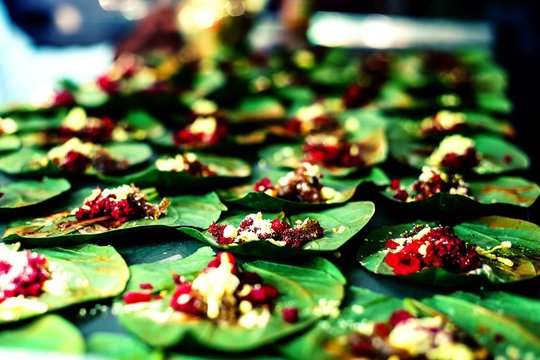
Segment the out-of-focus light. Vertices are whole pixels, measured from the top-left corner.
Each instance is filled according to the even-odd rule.
[[[66,34],[73,34],[79,31],[81,27],[82,23],[82,16],[79,10],[75,7],[69,4],[65,3],[61,3],[54,11],[54,23],[61,33]]]
[[[458,21],[442,19],[419,19],[395,16],[348,14],[332,12],[317,12],[311,18],[307,35],[310,42],[317,45],[377,48],[403,48],[433,46],[442,47],[450,47],[472,45],[489,45],[493,39],[492,30],[487,22],[479,21]]]
[[[99,0],[99,4],[103,10],[108,11],[119,11],[123,2],[124,1],[116,0]]]
[[[128,20],[137,20],[141,19],[147,15],[149,11],[148,4],[143,0],[126,0],[122,2],[120,7],[120,11],[124,17]]]
[[[252,13],[258,13],[260,12],[267,6],[268,0],[244,0],[246,11]]]
[[[395,40],[394,34],[397,29],[392,25],[391,20],[387,16],[379,15],[374,15],[367,18],[361,29],[360,35],[367,46],[375,48],[387,48],[394,44]]]
[[[244,4],[242,0],[229,0],[226,4],[225,6],[227,14],[231,16],[240,16],[244,14],[245,12],[245,8]]]
[[[187,32],[191,32],[211,28],[217,24],[225,15],[226,7],[226,2],[219,0],[191,0],[185,2],[178,14],[179,25]]]

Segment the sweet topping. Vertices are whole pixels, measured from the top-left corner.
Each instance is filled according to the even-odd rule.
[[[436,115],[427,118],[422,121],[420,125],[420,131],[425,134],[436,133],[452,133],[463,127],[466,122],[465,117],[462,113],[458,113],[445,110],[440,110]]]
[[[173,157],[158,159],[155,164],[159,171],[172,172],[180,172],[184,171],[195,177],[201,177],[216,176],[217,172],[213,170],[210,166],[204,164],[199,161],[197,155],[193,153],[186,153],[184,154],[179,154]]]
[[[166,214],[166,210],[170,203],[169,199],[165,198],[158,204],[153,204],[147,201],[147,195],[138,188],[133,185],[123,185],[116,188],[108,189],[95,188],[90,195],[84,201],[84,205],[72,211],[78,221],[90,219],[112,220],[116,221],[119,225],[127,221],[137,219],[157,219],[162,215]]]
[[[51,277],[48,267],[47,260],[43,255],[34,252],[26,251],[14,251],[4,244],[0,244],[0,304],[9,298],[19,297],[38,296],[43,292],[44,283]]]
[[[458,172],[472,169],[477,166],[480,160],[480,156],[476,151],[474,142],[472,139],[456,134],[444,138],[439,145],[427,159],[427,163],[433,166],[445,168],[449,170]]]
[[[455,194],[467,196],[471,195],[469,184],[463,181],[462,176],[457,174],[448,174],[435,168],[424,166],[418,180],[408,187],[401,186],[399,180],[393,179],[388,190],[394,191],[394,198],[401,201],[408,202],[423,200],[428,198],[436,194],[441,193]]]
[[[276,245],[298,248],[311,241],[323,237],[324,231],[317,220],[307,218],[302,221],[297,220],[293,229],[288,223],[277,218],[271,220],[263,219],[261,212],[255,214],[250,214],[245,217],[237,228],[232,225],[223,225],[212,223],[208,230],[213,236],[217,238],[220,245],[236,245],[251,241],[272,240]]]
[[[177,286],[169,305],[175,310],[191,316],[208,319],[212,321],[249,328],[265,326],[270,319],[270,311],[279,294],[278,290],[274,287],[263,283],[262,279],[258,274],[250,272],[244,272],[240,270],[232,254],[225,252],[220,252],[192,282],[187,282],[183,277],[177,277]]]
[[[290,133],[294,135],[301,135],[303,136],[316,133],[328,133],[338,131],[342,128],[338,121],[328,114],[326,112],[322,104],[317,103],[309,106],[302,107],[297,111],[296,116],[285,123],[285,129]]]
[[[62,145],[52,148],[47,154],[46,160],[50,161],[58,167],[68,171],[79,172],[85,172],[91,169],[101,172],[107,173],[124,170],[129,166],[128,162],[124,159],[116,159],[110,154],[108,150],[99,145],[88,142],[83,142],[77,138],[72,138]]]
[[[115,131],[116,125],[111,118],[106,117],[102,118],[92,117],[88,117],[84,109],[77,107],[70,111],[58,129],[60,136],[65,139],[76,137],[85,141],[94,142],[109,142],[113,137],[113,132]]]
[[[312,136],[307,139],[303,149],[304,155],[304,161],[309,163],[316,164],[329,168],[336,167],[360,167],[366,165],[361,154],[361,149],[359,145],[345,141],[333,136]]]
[[[224,115],[219,111],[216,104],[207,100],[201,99],[194,103],[192,107],[192,112],[188,117],[188,125],[184,128],[177,131],[173,136],[173,140],[176,145],[191,147],[200,147],[214,145],[226,139],[228,134],[228,122]]]
[[[487,350],[481,347],[471,338],[441,316],[437,316],[417,318],[405,310],[399,309],[394,312],[386,322],[380,322],[364,324],[348,336],[348,346],[351,353],[361,358],[380,359],[469,359],[473,360],[489,358]]]
[[[482,264],[474,245],[469,245],[457,237],[449,227],[438,226],[433,228],[427,225],[416,225],[415,228],[400,235],[402,237],[390,239],[386,243],[386,255],[385,260],[386,264],[392,268],[394,273],[398,275],[409,275],[429,267],[439,267],[454,273],[466,273],[474,270],[480,268]]]
[[[335,198],[338,194],[334,189],[323,186],[320,182],[322,175],[319,166],[304,162],[296,170],[288,173],[283,177],[282,176],[274,186],[269,178],[263,178],[254,185],[254,190],[258,192],[264,192],[269,195],[292,201],[315,203],[320,203],[330,201]]]

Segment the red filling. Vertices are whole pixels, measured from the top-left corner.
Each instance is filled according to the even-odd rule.
[[[320,181],[323,175],[319,174],[315,176],[307,175],[305,166],[301,166],[294,171],[294,176],[288,178],[287,183],[283,185],[278,182],[274,186],[269,178],[264,178],[258,181],[254,186],[254,191],[259,192],[264,192],[268,190],[276,191],[271,195],[276,197],[291,201],[300,202],[307,202],[311,203],[324,202],[324,200],[321,193],[323,186]]]
[[[208,272],[210,268],[220,267],[221,263],[221,256],[223,255],[228,257],[229,262],[233,265],[232,274],[234,274],[239,278],[240,282],[234,295],[236,304],[224,304],[219,316],[228,317],[228,320],[237,319],[239,315],[239,311],[235,306],[242,301],[249,301],[253,307],[259,307],[264,306],[271,307],[279,295],[279,291],[275,287],[263,283],[263,279],[258,274],[251,272],[245,272],[240,270],[233,255],[227,252],[217,254],[215,259],[210,262],[202,272]],[[204,299],[192,287],[192,283],[187,281],[182,277],[176,277],[178,281],[176,289],[170,301],[170,306],[176,310],[193,316],[202,317],[206,316],[207,306]],[[243,291],[245,285],[249,285],[250,287],[248,292]],[[232,306],[232,309],[227,309],[227,305]],[[178,302],[181,296],[183,296],[182,301]]]
[[[47,268],[47,259],[43,255],[33,252],[25,251],[28,261],[28,263],[24,266],[24,270],[13,279],[9,286],[3,289],[0,289],[0,303],[11,297],[24,296],[22,297],[35,296],[39,296],[42,291],[44,282],[50,278],[50,274]],[[6,276],[12,267],[11,263],[4,261],[0,261],[0,276]]]
[[[353,354],[357,356],[373,359],[378,359],[381,355],[381,348],[385,341],[386,342],[389,335],[393,328],[401,322],[414,317],[407,311],[402,309],[398,309],[392,313],[388,321],[384,322],[378,322],[373,325],[373,334],[367,335],[356,332],[351,333],[349,336],[349,345]],[[392,351],[389,347],[386,351]]]
[[[209,166],[204,164],[200,161],[196,159],[192,161],[188,161],[188,157],[184,156],[183,155],[183,159],[184,163],[188,165],[187,169],[183,170],[185,171],[191,175],[195,177],[204,177],[217,176],[217,172],[216,172],[209,168]]]
[[[457,122],[450,127],[444,127],[441,123],[438,117],[439,115],[434,115],[431,122],[426,126],[422,126],[422,132],[426,134],[450,134],[455,133],[465,127],[465,123],[461,122]]]
[[[470,190],[467,184],[460,182],[458,178],[451,174],[447,174],[448,181],[443,180],[440,174],[436,173],[432,173],[432,175],[428,181],[424,181],[418,180],[414,182],[410,194],[406,189],[401,189],[399,185],[400,182],[397,178],[392,180],[390,188],[395,191],[394,196],[395,199],[405,202],[410,196],[417,200],[423,200],[439,193],[449,193],[453,189],[462,188],[466,187],[467,189],[466,195],[470,195]]]
[[[130,220],[146,218],[157,218],[162,214],[166,212],[166,209],[170,203],[168,199],[164,199],[160,204],[156,205],[150,203],[146,200],[145,196],[138,188],[134,188],[133,192],[127,195],[126,199],[118,200],[115,194],[110,194],[106,196],[102,196],[104,190],[100,190],[100,194],[92,200],[88,201],[76,211],[75,215],[78,220],[94,219],[102,217],[110,217],[115,220],[120,224]]]
[[[470,147],[466,150],[465,154],[459,155],[455,153],[449,153],[445,155],[441,162],[441,166],[452,171],[457,172],[461,172],[472,169],[479,164],[479,159],[476,150],[472,147]]]
[[[76,101],[72,93],[66,90],[63,90],[55,92],[54,96],[53,105],[56,106],[72,106],[76,104]]]
[[[285,322],[290,323],[295,323],[299,321],[299,312],[298,308],[294,307],[287,307],[289,308],[284,308],[282,311],[282,317]]]
[[[388,240],[385,247],[390,250],[385,257],[386,264],[393,268],[393,272],[398,275],[408,275],[419,271],[428,267],[439,267],[454,273],[465,273],[476,269],[482,266],[479,256],[475,249],[475,245],[469,245],[457,237],[449,227],[441,227],[433,228],[419,239],[408,241],[400,248],[398,243],[392,240]],[[412,237],[424,228],[418,225],[414,230],[401,235],[407,237]],[[425,254],[420,253],[420,248]]]
[[[272,239],[278,241],[284,241],[286,246],[296,248],[300,247],[309,242],[324,236],[324,230],[316,220],[310,219],[293,229],[288,223],[277,218],[272,220],[271,226],[274,233],[269,234],[267,233],[258,235],[260,240]],[[213,222],[208,229],[209,233],[218,239],[218,244],[223,245],[228,245],[234,243],[243,243],[233,238],[224,236],[224,230],[227,225],[221,225]],[[237,229],[238,234],[242,231],[256,232],[260,229],[253,227],[253,218],[245,218]]]
[[[218,144],[226,139],[228,135],[228,125],[225,119],[220,117],[216,117],[216,129],[212,134],[208,134],[204,132],[194,132],[188,127],[179,130],[173,134],[173,140],[175,144],[181,146],[196,147],[200,147]]]
[[[102,118],[91,118],[86,126],[79,130],[75,130],[65,125],[61,125],[58,130],[60,135],[63,139],[69,139],[75,137],[77,137],[83,141],[98,143],[108,142],[111,141],[116,125],[112,119],[108,117]]]
[[[366,165],[360,153],[352,154],[352,148],[358,146],[353,144],[344,142],[338,144],[332,145],[317,143],[306,143],[303,150],[304,154],[304,161],[315,164],[321,165],[325,167],[360,167]]]
[[[65,160],[64,159],[62,163],[56,164],[61,168],[67,171],[76,172],[83,172],[91,166],[91,159],[85,155],[73,150],[67,152]]]
[[[337,120],[330,116],[325,115],[321,115],[307,121],[312,123],[310,131],[303,131],[302,127],[303,121],[297,118],[294,118],[288,121],[284,124],[286,131],[294,135],[306,135],[310,134],[332,132],[337,130],[341,127]]]
[[[96,79],[96,83],[99,88],[104,92],[110,95],[118,93],[120,90],[120,85],[118,81],[112,80],[108,74],[105,74],[100,76]]]
[[[343,106],[348,109],[361,107],[369,103],[369,102],[376,94],[376,89],[372,87],[366,87],[358,85],[350,85],[346,90],[342,98]]]

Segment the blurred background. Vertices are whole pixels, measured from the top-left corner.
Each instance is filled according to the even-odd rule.
[[[291,41],[291,33],[306,33],[310,42],[318,45],[366,48],[450,48],[465,45],[479,46],[491,49],[497,61],[508,71],[510,80],[508,94],[515,106],[510,118],[517,128],[518,140],[533,157],[538,154],[534,130],[536,126],[536,104],[539,94],[537,83],[540,77],[537,67],[540,62],[540,2],[532,0],[525,1],[497,0],[492,1],[394,0],[365,1],[327,0],[310,1],[302,0],[253,0],[246,2],[246,10],[240,1],[228,0],[5,0],[0,5],[0,103],[33,101],[54,85],[59,78],[66,77],[80,83],[96,77],[122,51],[138,51],[146,47],[177,48],[183,40],[178,31],[184,23],[192,22],[202,27],[211,25],[216,13],[211,10],[219,6],[226,6],[230,14],[240,11],[253,11],[254,27],[250,38],[252,47],[266,47],[278,42]],[[196,5],[207,10],[196,13]],[[182,16],[181,7],[188,9]]]

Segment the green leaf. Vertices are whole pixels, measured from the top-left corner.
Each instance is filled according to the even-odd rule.
[[[76,90],[73,94],[75,98],[76,103],[84,107],[91,108],[95,108],[104,105],[109,99],[109,95],[103,91],[93,84],[88,84],[88,86],[83,86]]]
[[[477,104],[480,109],[503,114],[508,114],[512,111],[513,105],[510,99],[506,95],[503,91],[497,91],[495,92],[481,92],[477,93],[476,100]]]
[[[478,135],[472,137],[475,142],[476,151],[480,154],[481,158],[480,163],[471,170],[478,174],[493,174],[518,170],[526,170],[529,166],[529,158],[524,152],[514,145],[500,138],[487,135]],[[436,147],[436,145],[405,141],[394,141],[390,149],[392,156],[398,161],[414,168],[420,169],[427,164],[427,159]]]
[[[14,351],[13,358],[16,357],[15,351],[25,352],[29,350],[38,353],[51,355],[54,353],[58,355],[63,354],[82,355],[85,349],[84,340],[78,329],[72,324],[60,316],[52,314],[38,318],[29,323],[13,329],[5,329],[0,332],[0,352],[5,356],[10,351]],[[22,352],[17,355],[22,355]]]
[[[186,195],[174,197],[171,197],[171,205],[176,211],[178,218],[173,225],[176,227],[183,227],[208,228],[209,225],[220,217],[222,211],[227,210],[227,208],[220,200],[215,191],[204,195]]]
[[[128,113],[125,118],[120,121],[120,125],[127,127],[130,138],[137,140],[142,140],[150,138],[156,138],[163,135],[165,133],[165,129],[159,120],[153,117],[145,111],[139,110],[133,110]]]
[[[135,338],[121,334],[106,332],[93,332],[90,336],[87,342],[87,352],[89,355],[99,357],[100,359],[121,360],[161,360],[165,358],[160,350],[153,350],[148,346]]]
[[[244,185],[225,190],[217,191],[223,201],[241,205],[261,211],[280,211],[291,210],[314,209],[321,209],[330,205],[344,203],[351,199],[356,191],[357,186],[365,181],[369,181],[373,178],[380,179],[380,172],[374,176],[369,175],[365,178],[347,179],[339,179],[328,177],[321,180],[322,185],[336,190],[338,193],[334,198],[324,203],[316,203],[296,202],[273,197],[265,193],[253,191],[255,182],[267,177],[274,183],[289,172],[288,171],[277,169],[262,169],[255,172],[252,177],[254,180],[253,184]]]
[[[23,180],[16,182],[12,182],[5,185],[0,185],[0,213],[11,211],[18,209],[26,209],[31,206],[53,198],[69,190],[71,186],[67,180],[59,178],[59,179],[46,178],[41,181],[27,180]]]
[[[525,328],[518,322],[500,313],[472,303],[464,300],[449,296],[436,295],[431,299],[425,299],[424,302],[428,305],[447,315],[455,324],[470,334],[482,345],[488,348],[496,355],[522,359],[531,358],[531,359],[540,357],[540,338],[536,335]]]
[[[19,138],[17,136],[13,135],[1,135],[0,138],[0,154],[6,152],[17,150],[21,147],[21,142]]]
[[[473,272],[464,274],[452,273],[441,268],[431,267],[407,276],[399,276],[394,274],[391,267],[385,263],[385,244],[387,240],[398,237],[404,232],[412,229],[416,223],[380,227],[368,234],[364,242],[359,248],[357,257],[360,263],[368,270],[378,274],[401,277],[412,281],[443,286],[457,286],[464,284],[505,283],[519,281],[536,277],[540,272],[540,244],[537,240],[540,236],[540,228],[535,224],[521,220],[497,216],[481,217],[474,221],[461,223],[453,226],[454,233],[462,240],[469,244],[473,244],[487,250],[500,245],[504,241],[509,241],[513,244],[510,249],[498,252],[496,255],[513,261],[514,265],[510,267],[496,260],[481,256],[482,267]]]
[[[289,359],[299,360],[304,359],[335,359],[337,354],[332,352],[328,345],[335,339],[345,337],[353,331],[357,325],[368,322],[381,321],[385,322],[394,311],[404,307],[402,300],[379,294],[370,290],[351,286],[347,304],[341,311],[340,316],[336,318],[332,318],[320,321],[312,328],[298,336],[288,341],[278,344],[278,350]],[[344,347],[343,342],[340,347]]]
[[[409,202],[402,202],[394,198],[395,191],[389,188],[382,189],[381,194],[397,203],[401,203],[403,207],[412,211],[418,210],[427,212],[432,211],[439,211],[447,213],[456,213],[460,212],[470,214],[485,213],[501,205],[513,205],[523,207],[529,207],[535,202],[540,194],[540,187],[535,183],[519,177],[501,176],[493,179],[479,180],[463,180],[469,184],[472,198],[463,195],[444,193],[439,193],[426,199]],[[409,190],[411,185],[419,179],[416,178],[405,178],[400,180],[400,184]]]
[[[265,96],[258,96],[256,97],[251,97],[243,99],[235,109],[229,112],[230,117],[235,122],[248,122],[269,121],[283,118],[285,114],[285,110],[282,104],[276,98]]]
[[[90,195],[92,189],[85,188],[72,193],[65,203],[49,215],[41,218],[16,220],[8,224],[2,238],[3,242],[20,242],[26,245],[39,246],[49,246],[82,243],[103,238],[113,241],[126,241],[130,233],[142,230],[163,227],[173,227],[186,226],[206,228],[214,221],[218,219],[222,210],[227,209],[219,200],[218,196],[214,193],[197,196],[193,195],[179,196],[170,198],[171,202],[166,214],[161,216],[157,219],[139,219],[127,221],[114,229],[91,221],[77,221],[70,211],[83,205],[86,197]]]
[[[236,245],[219,245],[216,238],[207,231],[202,232],[194,229],[185,228],[181,231],[212,246],[222,249],[226,249],[234,253],[250,255],[257,257],[270,258],[290,257],[322,251],[331,251],[336,250],[357,233],[368,223],[374,213],[374,204],[370,202],[350,202],[343,206],[324,210],[314,213],[307,213],[285,214],[285,218],[293,225],[297,220],[303,221],[308,218],[318,220],[320,224],[325,230],[322,238],[312,241],[299,248],[292,248],[278,245],[274,242],[265,240],[248,242]],[[220,220],[219,224],[233,225],[237,228],[246,214],[237,212]],[[281,215],[264,213],[262,218],[271,220]]]
[[[66,111],[58,111],[52,116],[46,116],[37,112],[27,114],[20,116],[10,116],[15,122],[17,126],[16,132],[19,133],[37,132],[54,129],[58,127],[64,119],[66,115]]]
[[[159,171],[154,164],[138,172],[117,176],[112,176],[100,175],[99,178],[113,184],[128,184],[133,183],[140,187],[155,187],[159,189],[174,190],[185,190],[215,187],[219,186],[221,187],[230,183],[250,176],[251,174],[251,166],[246,162],[237,158],[219,156],[201,153],[196,155],[203,165],[208,165],[218,175],[214,176],[200,177],[193,176],[184,171],[179,172],[171,171]]]
[[[32,250],[43,255],[47,258],[54,285],[55,293],[43,293],[37,297],[20,298],[17,306],[9,306],[6,301],[0,304],[0,323],[12,322],[31,317],[79,303],[116,296],[124,289],[129,277],[129,271],[125,262],[112,246],[99,246],[91,244],[86,244],[67,248],[56,247],[52,248],[38,248]]]
[[[280,264],[257,261],[241,264],[244,269],[258,273],[263,278],[265,283],[277,287],[280,293],[270,321],[266,326],[249,329],[185,317],[169,308],[168,304],[174,287],[171,274],[179,274],[191,279],[206,266],[214,256],[210,248],[203,248],[187,258],[165,262],[132,266],[132,277],[128,289],[138,289],[138,284],[149,281],[153,285],[155,290],[165,294],[163,299],[143,303],[125,304],[120,300],[116,301],[114,307],[121,323],[130,331],[152,346],[167,347],[177,345],[183,348],[191,346],[201,346],[227,352],[239,352],[252,350],[304,329],[324,314],[313,311],[322,299],[339,303],[343,296],[343,285],[345,280],[337,268],[324,259],[316,258],[306,261],[296,261],[295,265]],[[287,324],[281,317],[281,309],[292,306],[300,308],[300,321],[294,324]]]
[[[11,175],[47,175],[70,174],[70,172],[62,170],[54,165],[50,162],[43,167],[40,163],[46,156],[46,152],[42,150],[28,148],[24,148],[20,150],[0,157],[0,171],[4,172]],[[117,144],[110,144],[104,146],[111,154],[114,158],[125,159],[131,167],[142,164],[150,159],[153,153],[151,149],[148,145],[141,143],[119,143]],[[89,169],[84,175],[95,175],[99,173],[94,169]]]
[[[517,321],[540,338],[540,300],[500,291],[482,292],[478,294],[457,291],[450,296],[462,299],[490,309]]]

